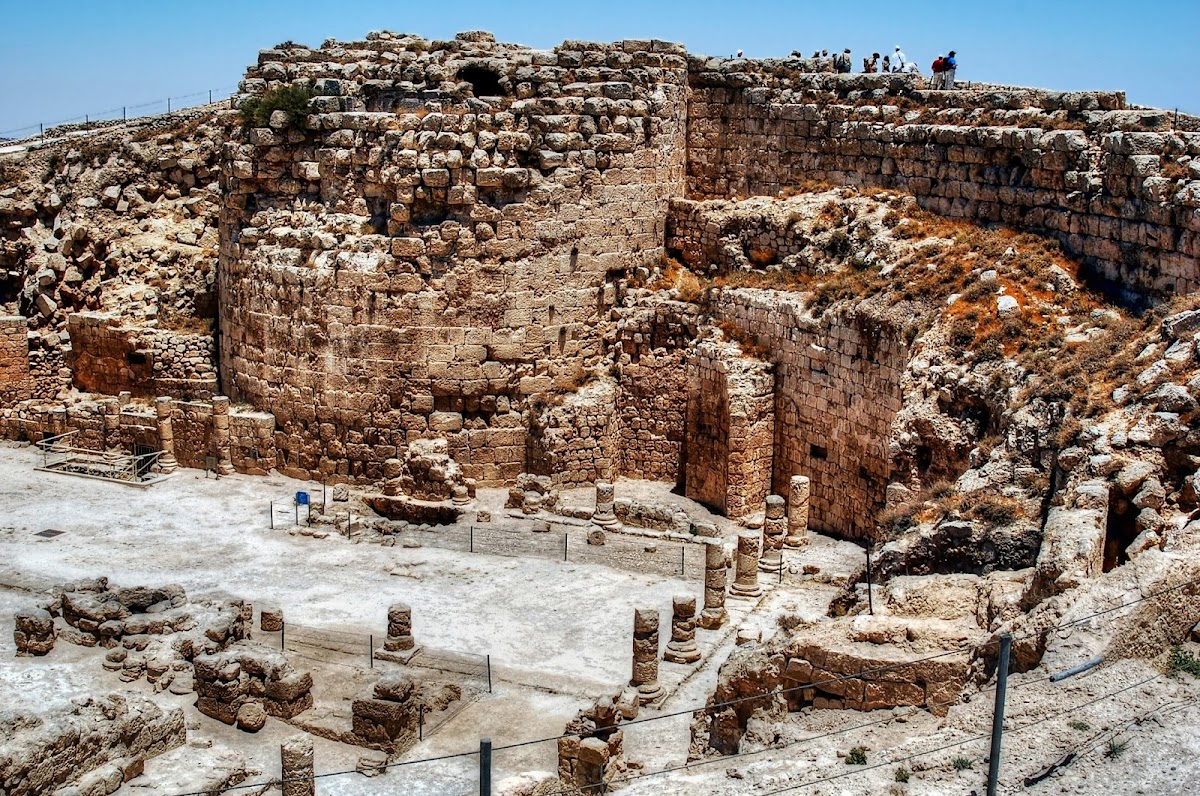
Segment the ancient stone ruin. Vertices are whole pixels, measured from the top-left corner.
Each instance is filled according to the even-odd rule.
[[[662,40],[566,41],[548,50],[503,43],[478,30],[445,42],[386,32],[310,48],[290,41],[260,52],[229,101],[177,114],[12,142],[0,164],[0,467],[79,483],[64,495],[55,479],[17,490],[0,538],[14,565],[0,569],[0,595],[12,620],[11,675],[0,670],[0,699],[54,666],[69,672],[57,689],[94,687],[97,695],[0,716],[0,791],[22,795],[112,792],[133,780],[164,795],[283,778],[284,793],[312,793],[322,751],[386,783],[392,762],[437,748],[475,753],[485,732],[511,746],[505,793],[605,792],[644,772],[670,793],[808,786],[870,755],[898,763],[955,739],[983,737],[1002,637],[1014,636],[1011,676],[1029,676],[1020,715],[1050,721],[1075,692],[1046,685],[1055,671],[1079,669],[1169,718],[1195,687],[1158,674],[1190,671],[1200,607],[1200,118],[1135,106],[1119,91],[1064,92],[981,83],[939,91],[915,73],[836,74],[830,57],[714,58]],[[1046,737],[1006,742],[1006,788],[1033,788],[1054,773],[1089,791],[1106,745],[1149,730],[1126,703],[1119,720],[1099,710]],[[902,768],[916,792],[964,792],[978,752]],[[121,572],[170,571],[156,586],[112,587],[100,570],[117,554]],[[462,789],[457,763],[414,775],[432,791]],[[132,507],[159,513],[134,544],[118,516]],[[1145,754],[1121,783],[1170,791],[1174,780],[1144,780]],[[874,767],[853,772],[871,793],[893,786]],[[883,716],[852,740],[851,711]],[[774,761],[758,770],[731,756],[745,752]],[[66,585],[55,567],[89,574]],[[92,490],[134,488],[125,501]]]

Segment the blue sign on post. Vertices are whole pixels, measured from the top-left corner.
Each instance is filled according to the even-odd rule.
[[[309,505],[309,494],[304,491],[300,491],[295,494],[295,501],[297,505]]]

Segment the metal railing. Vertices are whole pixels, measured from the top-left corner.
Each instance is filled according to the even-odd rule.
[[[69,444],[79,431],[75,430],[41,440],[35,444],[42,452],[43,457],[42,470],[97,478],[133,484],[144,484],[156,480],[152,473],[164,452],[157,451],[141,454],[129,454],[117,451],[100,451]]]

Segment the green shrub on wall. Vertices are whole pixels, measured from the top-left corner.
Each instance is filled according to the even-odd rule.
[[[310,100],[316,95],[311,89],[301,86],[287,86],[270,90],[262,95],[249,98],[242,103],[239,109],[244,128],[268,126],[273,113],[279,109],[288,113],[288,126],[302,129],[309,111]]]

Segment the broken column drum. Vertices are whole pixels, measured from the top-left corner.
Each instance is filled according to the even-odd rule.
[[[763,530],[763,555],[759,565],[763,572],[779,573],[783,567],[782,552],[787,531],[787,520],[785,514],[786,505],[784,499],[777,495],[769,495],[766,500],[765,520]]]
[[[727,620],[728,613],[725,607],[727,580],[728,558],[723,545],[718,542],[706,543],[704,605],[699,621],[700,627],[711,630],[721,628]]]
[[[604,528],[610,528],[618,524],[618,520],[615,514],[615,490],[613,484],[599,480],[596,484],[596,506],[592,518],[592,522]]]
[[[634,619],[633,658],[631,685],[637,688],[640,702],[645,705],[661,698],[666,693],[658,681],[659,651],[659,615],[656,610],[636,609]]]
[[[158,460],[161,472],[166,473],[174,472],[178,467],[178,462],[175,455],[174,444],[173,419],[173,399],[168,396],[159,396],[155,403],[159,448],[162,453]]]
[[[402,462],[396,458],[389,458],[384,461],[382,466],[384,479],[383,488],[383,495],[394,497],[401,494],[401,479],[403,468]]]
[[[809,544],[808,528],[810,501],[810,479],[806,476],[797,475],[790,478],[787,513],[787,533],[785,539],[786,546],[796,548]]]
[[[385,643],[385,651],[404,651],[413,649],[415,645],[412,629],[411,606],[401,603],[391,605],[388,611],[388,631]]]
[[[762,595],[762,589],[758,581],[758,567],[761,549],[760,534],[755,531],[742,531],[738,535],[735,581],[730,590],[732,596],[743,598],[756,598]]]
[[[314,751],[312,738],[306,734],[289,739],[281,745],[282,785],[283,796],[315,796],[314,763]]]
[[[668,643],[664,655],[664,660],[676,663],[693,663],[699,660],[701,656],[695,640],[696,630],[696,598],[692,595],[676,595],[673,599],[673,609],[671,639]]]
[[[217,462],[217,474],[222,475],[230,475],[234,473],[234,468],[232,463],[230,422],[229,413],[229,398],[225,396],[217,396],[212,399],[213,434],[215,439]]]
[[[282,609],[275,607],[265,607],[261,609],[260,620],[260,629],[264,632],[281,632],[284,628],[284,615]]]

